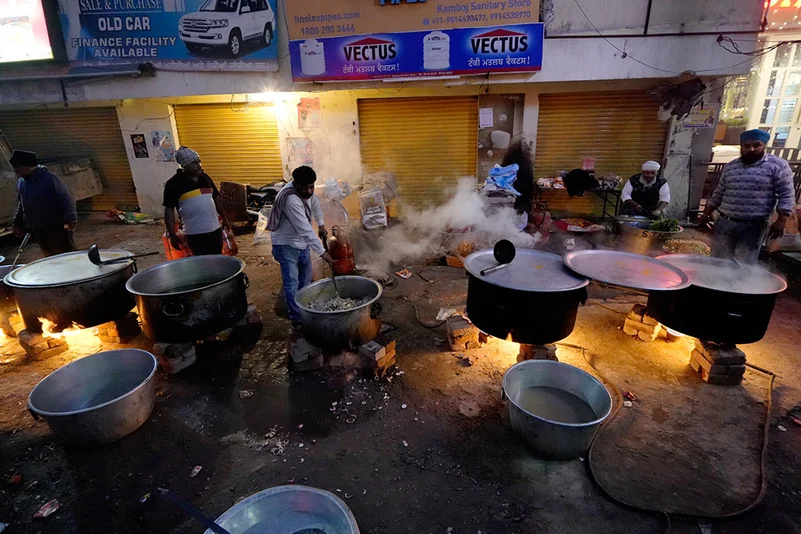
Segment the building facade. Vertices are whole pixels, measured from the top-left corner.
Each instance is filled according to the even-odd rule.
[[[755,49],[763,7],[750,0],[711,3],[620,0],[611,7],[583,0],[547,0],[540,6],[524,1],[544,25],[541,70],[522,73],[494,72],[382,79],[311,82],[299,78],[328,68],[315,63],[316,38],[296,42],[298,16],[280,2],[268,14],[267,3],[231,0],[245,14],[258,10],[258,28],[242,31],[219,30],[208,41],[231,56],[223,61],[202,54],[203,68],[220,70],[188,70],[181,58],[159,63],[153,71],[133,69],[138,64],[86,68],[76,56],[68,65],[9,67],[0,71],[0,127],[13,147],[35,150],[46,159],[86,154],[94,159],[104,180],[104,193],[84,203],[83,210],[134,209],[160,215],[163,185],[177,169],[170,152],[181,144],[196,147],[213,179],[262,185],[288,176],[295,166],[310,162],[322,177],[344,178],[357,185],[365,173],[388,169],[398,175],[402,198],[414,206],[435,200],[461,176],[482,176],[503,157],[507,140],[523,140],[534,156],[537,177],[553,176],[557,171],[579,167],[589,157],[599,172],[613,172],[625,178],[638,171],[644,159],[660,160],[673,192],[672,214],[680,216],[699,199],[715,129],[691,128],[674,118],[659,120],[660,107],[677,84],[697,78],[703,83],[702,102],[719,104],[725,78],[749,73],[750,62],[718,45],[719,34],[739,39],[742,53]],[[62,9],[62,30],[68,43],[89,42],[74,27],[87,17]],[[418,7],[415,2],[385,2],[387,31]],[[241,58],[265,43],[275,48],[274,58],[265,53],[259,71],[241,70]],[[772,118],[779,120],[797,112],[791,89],[777,97]],[[429,65],[445,64],[440,53],[448,40],[425,33]],[[198,26],[189,15],[175,16],[188,51]],[[454,0],[431,0],[447,12],[443,17],[458,31],[462,19],[446,10],[471,4]],[[597,209],[590,198],[563,205],[579,214]],[[324,3],[330,12],[352,13],[353,0]],[[793,79],[793,49],[789,51],[783,88]],[[234,14],[217,17],[221,28],[239,25]],[[112,16],[97,27],[115,23]],[[384,0],[371,0],[376,10]]]

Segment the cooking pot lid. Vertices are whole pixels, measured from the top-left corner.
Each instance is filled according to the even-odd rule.
[[[590,282],[585,278],[578,276],[566,269],[560,256],[548,253],[527,249],[518,249],[515,258],[508,266],[483,276],[479,273],[483,270],[498,265],[491,250],[483,250],[475,252],[466,258],[464,262],[466,270],[475,277],[490,284],[510,289],[528,291],[547,292],[568,291],[586,286]]]
[[[564,256],[564,264],[577,273],[598,281],[619,286],[643,290],[675,290],[684,288],[690,285],[690,277],[680,269],[672,265],[650,257],[626,252],[607,250],[585,250],[568,253]]]
[[[693,285],[715,290],[734,293],[758,295],[779,293],[787,289],[787,283],[780,277],[766,270],[756,266],[745,265],[741,267],[731,260],[699,255],[677,254],[658,256],[659,260],[666,262],[686,272],[690,278]]]
[[[38,260],[16,269],[7,275],[4,280],[6,284],[19,287],[30,287],[59,285],[79,282],[94,279],[126,269],[130,265],[131,261],[111,265],[97,266],[91,263],[85,251],[77,251],[49,257]],[[133,254],[120,250],[100,250],[100,256],[102,260],[107,260],[127,257]]]

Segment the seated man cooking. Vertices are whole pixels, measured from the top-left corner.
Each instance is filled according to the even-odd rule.
[[[621,197],[623,204],[620,214],[627,215],[642,215],[657,218],[664,215],[664,210],[670,202],[670,190],[667,181],[662,177],[658,177],[658,172],[661,167],[657,161],[646,161],[642,166],[642,172],[631,177],[622,190]]]
[[[301,327],[300,309],[294,299],[298,291],[312,282],[312,267],[310,253],[312,249],[330,263],[332,258],[323,247],[327,234],[319,201],[314,195],[316,172],[309,166],[300,166],[292,172],[293,181],[286,184],[276,196],[269,218],[267,228],[271,233],[273,256],[280,266],[283,293],[293,328],[297,330]],[[312,223],[312,216],[318,221],[319,231],[315,233]]]

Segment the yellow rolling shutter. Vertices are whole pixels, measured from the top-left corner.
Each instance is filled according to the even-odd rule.
[[[72,108],[57,110],[0,111],[0,130],[5,134],[13,148],[35,151],[40,160],[86,156],[93,160],[100,174],[104,187],[101,194],[78,203],[80,211],[103,211],[113,208],[132,210],[138,205],[136,193],[116,111],[114,107]]]
[[[617,174],[625,180],[640,171],[643,162],[649,160],[663,161],[668,124],[657,119],[658,104],[644,92],[634,91],[617,92],[606,92],[543,94],[539,96],[539,113],[535,165],[535,177],[553,177],[557,171],[581,168],[583,157],[594,157],[596,172],[600,174],[609,172]],[[565,192],[545,193],[551,210],[599,214],[600,200],[593,195],[570,199]]]
[[[179,105],[174,109],[180,143],[196,150],[201,156],[203,167],[215,182],[229,181],[255,185],[272,183],[280,180],[283,176],[278,127],[273,104],[259,105],[251,104],[247,107],[228,104],[204,104],[200,105]]]
[[[366,172],[389,171],[397,175],[402,203],[420,206],[430,201],[440,201],[442,192],[447,186],[455,184],[460,177],[476,175],[478,115],[477,97],[453,97],[448,98],[407,98],[363,99],[358,101],[361,156]]]

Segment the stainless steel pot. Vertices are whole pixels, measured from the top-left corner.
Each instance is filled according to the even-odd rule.
[[[676,232],[653,231],[649,229],[653,221],[647,217],[633,216],[619,216],[615,218],[615,232],[619,235],[618,248],[623,251],[639,254],[647,254],[651,251],[660,249],[664,241],[683,231],[682,226]]]
[[[320,300],[330,300],[338,295],[330,278],[316,282],[300,290],[296,296],[296,301],[301,311],[301,319],[306,339],[316,346],[324,349],[335,350],[354,348],[375,338],[380,330],[381,322],[378,316],[382,310],[379,301],[382,294],[382,286],[377,282],[364,276],[336,276],[336,282],[341,298],[361,299],[366,298],[371,299],[358,307],[347,310],[326,312],[310,309],[309,303]]]
[[[9,288],[27,330],[41,332],[40,318],[46,318],[54,323],[56,332],[68,327],[74,323],[82,327],[91,327],[120,318],[135,306],[134,298],[125,290],[125,283],[135,273],[135,262],[130,261],[112,265],[96,266],[90,262],[85,251],[77,251],[41,259],[16,269],[5,276],[4,283]],[[102,250],[102,259],[123,258],[132,254],[121,250]]]
[[[469,276],[466,312],[472,323],[486,334],[520,343],[540,345],[557,341],[567,337],[574,328],[579,304],[587,298],[587,279],[571,273],[564,265],[560,256],[544,252],[520,249],[509,266],[482,276],[481,271],[497,265],[492,250],[485,250],[473,253],[464,262]]]
[[[81,358],[58,369],[46,377],[35,386],[29,395],[28,408],[35,419],[43,418],[62,441],[73,445],[92,446],[113,442],[131,433],[142,425],[150,416],[154,403],[154,376],[157,365],[156,358],[148,352],[137,349],[125,349],[97,353]]]
[[[244,272],[245,263],[239,258],[221,255],[210,255],[185,258],[160,264],[138,273],[127,282],[126,287],[135,297],[143,329],[150,338],[163,342],[193,342],[226,329],[236,324],[247,312],[247,297],[246,292],[249,282]]]
[[[505,374],[503,380],[503,394],[508,400],[508,407],[511,426],[538,455],[551,459],[568,460],[581,456],[589,447],[600,425],[611,413],[612,401],[609,392],[595,377],[576,367],[564,363],[545,360],[529,360],[513,365]],[[595,416],[579,423],[568,423],[549,419],[522,401],[520,393],[528,388],[545,387],[563,391],[576,397],[590,408]]]
[[[739,344],[757,342],[763,338],[767,330],[778,295],[787,288],[787,283],[777,275],[755,266],[738,266],[733,261],[705,256],[676,254],[661,256],[657,258],[682,270],[689,275],[691,286],[674,292],[649,291],[647,307],[650,315],[664,325],[684,334],[708,341]]]

